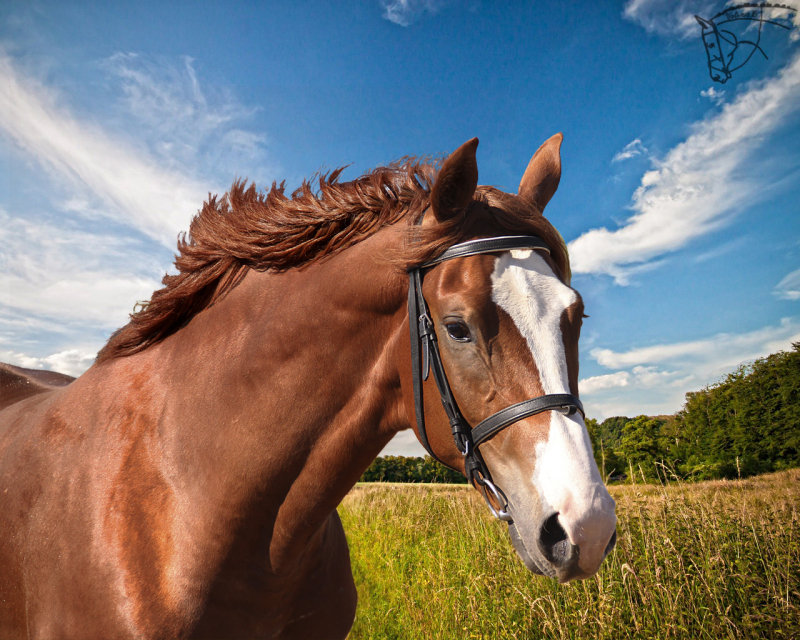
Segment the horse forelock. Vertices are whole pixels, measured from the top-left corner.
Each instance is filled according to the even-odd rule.
[[[248,269],[277,272],[297,267],[341,252],[384,227],[406,219],[406,239],[386,261],[404,269],[418,265],[454,243],[487,233],[533,233],[541,236],[550,247],[552,257],[561,278],[569,282],[569,264],[565,242],[550,223],[515,196],[484,186],[478,187],[472,207],[461,216],[423,228],[415,225],[430,204],[430,195],[438,164],[408,158],[370,171],[353,181],[340,182],[341,168],[305,181],[287,197],[284,183],[273,185],[268,191],[259,191],[253,183],[237,180],[223,197],[210,196],[191,223],[188,234],[179,235],[175,264],[178,274],[163,277],[163,287],[153,293],[150,301],[131,314],[129,323],[114,333],[97,355],[97,362],[137,353],[175,333],[198,313],[218,301],[241,281]]]

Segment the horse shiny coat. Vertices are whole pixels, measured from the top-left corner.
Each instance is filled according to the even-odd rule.
[[[397,431],[416,427],[409,333],[407,269],[419,266],[459,241],[511,234],[534,234],[546,243],[550,253],[516,250],[453,259],[428,269],[423,286],[446,372],[462,415],[472,425],[511,404],[549,393],[577,394],[578,338],[583,310],[580,297],[569,285],[569,264],[563,240],[542,214],[560,179],[560,135],[549,139],[534,155],[515,195],[477,185],[476,139],[461,146],[436,171],[428,165],[410,163],[377,169],[349,183],[338,182],[339,171],[321,179],[317,193],[307,183],[288,198],[280,185],[263,194],[237,183],[222,199],[210,198],[179,243],[177,270],[101,351],[94,365],[79,379],[3,366],[0,375],[0,638],[344,638],[352,623],[357,599],[345,536],[334,508]],[[546,411],[515,422],[480,445],[487,467],[508,498],[511,541],[530,570],[564,581],[594,574],[615,540],[614,505],[598,474],[581,414]],[[456,468],[464,468],[433,383],[427,381],[424,402],[428,440],[437,457]]]

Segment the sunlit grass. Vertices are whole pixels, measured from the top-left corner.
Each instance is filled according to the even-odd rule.
[[[347,532],[360,602],[351,638],[377,639],[386,638],[709,638],[800,638],[800,528],[798,524],[800,469],[741,481],[618,486],[610,488],[619,508],[618,544],[596,577],[563,586],[529,574],[512,550],[505,525],[491,518],[477,493],[464,486],[358,484],[339,508]]]

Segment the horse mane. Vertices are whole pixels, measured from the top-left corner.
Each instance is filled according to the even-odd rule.
[[[305,180],[289,197],[285,192],[285,183],[273,184],[268,192],[257,191],[256,185],[237,180],[223,197],[211,196],[192,220],[188,234],[179,234],[175,264],[178,274],[164,276],[161,289],[155,291],[148,303],[140,303],[131,315],[129,323],[115,332],[97,355],[96,363],[134,354],[156,344],[186,325],[196,314],[215,303],[238,284],[250,268],[259,271],[283,271],[331,256],[353,245],[382,228],[405,218],[409,223],[406,243],[390,261],[405,269],[422,263],[446,248],[475,234],[475,216],[460,215],[446,222],[424,227],[414,225],[428,206],[437,169],[436,165],[409,159],[374,169],[351,182],[338,182],[343,168],[315,177],[319,191],[312,190],[312,181]],[[474,199],[493,210],[493,225],[511,233],[536,233],[546,241],[561,277],[569,282],[569,267],[566,246],[560,235],[542,215],[534,215],[518,198],[490,187],[480,186]]]

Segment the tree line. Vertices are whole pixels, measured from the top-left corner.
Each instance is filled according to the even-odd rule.
[[[695,392],[687,392],[684,406],[676,415],[663,416],[611,417],[601,422],[587,418],[586,423],[598,466],[604,478],[611,482],[631,479],[631,474],[640,479],[653,480],[676,477],[688,480],[699,480],[741,477],[800,466],[800,342],[792,344],[792,350],[779,352],[740,367],[720,382]],[[445,467],[430,457],[387,456],[377,458],[360,479],[369,482],[465,482],[462,475]]]
[[[361,477],[361,482],[390,482],[413,483],[466,483],[464,476],[460,473],[452,470],[435,460],[430,455],[424,457],[384,456],[376,458]]]
[[[739,368],[720,382],[696,392],[687,392],[684,406],[676,415],[653,417],[642,415],[634,418],[614,417],[603,421],[587,420],[587,426],[599,468],[605,477],[619,480],[632,472],[650,479],[667,476],[696,480],[742,477],[800,466],[800,342],[792,344],[792,350],[776,353]]]

